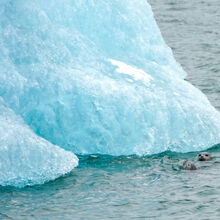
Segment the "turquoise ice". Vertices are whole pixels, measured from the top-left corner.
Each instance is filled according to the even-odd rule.
[[[47,141],[33,133],[27,125],[25,125],[22,119],[14,114],[14,112],[5,106],[2,100],[0,100],[0,171],[0,185],[5,186],[9,185],[19,187],[23,187],[27,185],[41,184],[70,172],[74,167],[78,165],[78,159],[74,154],[51,144]]]
[[[159,153],[167,150],[183,152],[202,150],[220,142],[220,114],[211,105],[204,94],[185,80],[186,74],[179,64],[175,60],[171,50],[165,43],[157,26],[151,9],[146,0],[113,0],[109,1],[99,0],[53,0],[49,1],[37,0],[3,0],[0,4],[0,96],[2,100],[0,106],[5,110],[0,112],[1,121],[0,128],[0,136],[4,137],[0,143],[0,152],[4,152],[9,156],[4,159],[9,169],[16,164],[16,173],[19,172],[24,184],[33,179],[33,183],[41,183],[70,171],[77,163],[76,157],[71,153],[54,146],[55,145],[78,154],[100,154],[123,155],[138,154],[138,155]],[[7,179],[8,170],[4,167],[0,169],[6,177],[0,179],[2,184],[13,183],[13,177],[15,171],[12,171],[12,180]],[[31,159],[35,155],[39,156],[43,171],[37,168]],[[21,160],[27,154],[26,161]],[[23,169],[24,163],[28,168]],[[14,163],[15,154],[17,158]]]

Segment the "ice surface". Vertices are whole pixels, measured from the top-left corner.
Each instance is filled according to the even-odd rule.
[[[41,184],[47,181],[52,180],[71,171],[78,163],[77,157],[72,153],[51,144],[47,141],[33,133],[27,125],[25,125],[22,119],[14,114],[13,111],[4,106],[4,103],[0,100],[0,163],[0,185],[4,186],[9,185],[18,187],[22,187],[28,185]]]
[[[186,74],[175,60],[171,50],[165,43],[155,22],[151,9],[146,0],[113,0],[109,1],[59,0],[46,1],[40,0],[18,0],[14,1],[4,0],[0,4],[0,95],[6,104],[18,116],[39,136],[56,145],[80,154],[95,153],[116,155],[143,154],[153,154],[168,150],[184,152],[204,149],[220,142],[220,114],[212,107],[207,99],[200,91],[184,80]],[[16,132],[21,135],[22,140],[26,141],[25,129],[22,133]],[[16,143],[9,134],[9,142]],[[7,136],[7,129],[2,129]],[[12,117],[10,126],[14,125]],[[0,147],[4,147],[4,140]]]

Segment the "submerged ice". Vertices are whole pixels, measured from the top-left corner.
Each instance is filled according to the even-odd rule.
[[[9,172],[2,164],[0,170],[4,175],[0,179],[0,184],[16,184],[17,179],[22,179],[24,184],[30,181],[39,183],[56,177],[71,170],[76,165],[77,160],[74,154],[62,150],[54,145],[79,154],[86,154],[95,153],[116,155],[143,154],[153,154],[168,150],[184,152],[204,149],[220,142],[220,114],[212,107],[207,99],[200,91],[184,80],[186,74],[175,60],[171,50],[165,43],[156,24],[150,7],[145,0],[117,0],[107,1],[79,0],[49,1],[35,0],[29,1],[19,0],[13,1],[5,0],[0,2],[0,98],[2,98],[0,116],[1,120],[0,129],[0,151],[8,155],[3,159],[9,168]],[[39,157],[39,166],[35,164],[34,155]]]

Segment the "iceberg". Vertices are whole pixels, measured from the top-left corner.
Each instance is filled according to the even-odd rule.
[[[54,0],[50,1],[36,0],[29,1],[21,0],[12,1],[8,0],[2,0],[0,5],[0,96],[6,105],[5,112],[9,111],[10,125],[6,124],[4,113],[1,117],[1,135],[9,137],[1,141],[0,148],[4,150],[5,142],[14,147],[17,143],[28,142],[23,146],[19,143],[19,150],[14,149],[12,153],[17,155],[19,161],[25,151],[30,152],[30,159],[34,149],[43,157],[41,146],[47,146],[43,149],[55,157],[44,164],[46,169],[51,169],[53,161],[56,165],[50,175],[67,172],[76,164],[73,155],[63,151],[52,145],[57,145],[76,154],[94,154],[127,155],[136,154],[140,155],[160,153],[167,150],[183,152],[202,150],[220,142],[220,115],[209,102],[205,95],[185,80],[186,73],[175,60],[171,50],[164,41],[155,20],[150,5],[144,0],[113,0],[109,1],[77,0]],[[23,129],[16,129],[12,132],[19,138],[15,141],[7,126],[12,127],[18,120],[15,115],[23,120],[19,125]],[[63,158],[59,163],[64,163],[63,170],[59,167],[58,160],[59,156]],[[66,161],[73,159],[69,168]],[[35,173],[41,173],[40,169]],[[33,137],[30,141],[29,136]]]

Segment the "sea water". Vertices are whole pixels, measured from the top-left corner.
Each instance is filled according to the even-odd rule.
[[[218,219],[220,214],[218,194],[220,189],[218,172],[219,168],[220,150],[218,145],[210,150],[214,158],[212,162],[204,163],[195,162],[199,170],[193,172],[183,171],[181,168],[182,160],[187,159],[196,161],[197,152],[184,154],[168,152],[150,156],[121,156],[117,157],[105,155],[94,155],[84,156],[78,155],[80,163],[72,172],[65,176],[42,185],[20,189],[8,187],[1,187],[0,201],[1,219],[106,219],[110,218],[123,219],[135,218],[152,219]],[[216,0],[208,4],[201,1],[194,2],[182,1],[175,4],[171,1],[160,2],[155,1],[151,3],[160,27],[163,33],[167,33],[165,39],[173,50],[179,62],[186,68],[190,76],[186,79],[191,81],[208,95],[214,106],[218,107],[218,80],[219,66],[218,62],[219,52],[217,45],[219,33],[218,28],[218,10],[219,4]],[[192,30],[197,30],[198,23],[203,17],[204,29],[200,26],[199,30],[192,35]],[[200,37],[195,46],[192,39],[197,39],[197,33]],[[204,50],[203,41],[208,43]],[[196,19],[189,19],[192,14]],[[196,50],[191,50],[193,44]],[[203,59],[204,54],[209,58]],[[183,41],[181,35],[185,36]]]

